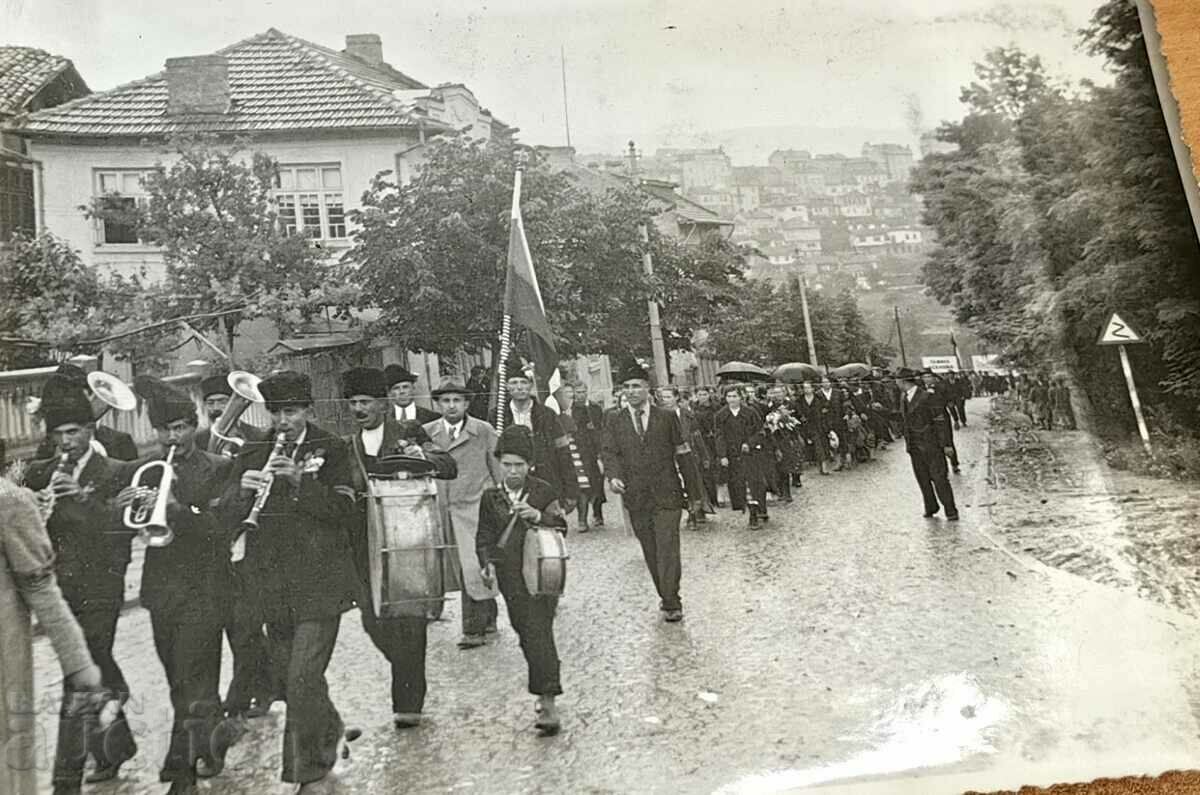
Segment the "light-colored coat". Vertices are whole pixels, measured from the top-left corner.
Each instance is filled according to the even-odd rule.
[[[34,757],[45,728],[34,721],[47,716],[34,705],[32,651],[31,612],[36,615],[57,653],[64,676],[69,676],[91,665],[92,661],[81,631],[62,597],[53,574],[54,556],[52,546],[30,492],[0,477],[0,635],[5,639],[0,648],[0,733],[0,747],[5,753],[0,762],[0,794],[33,795],[36,791],[37,761]]]
[[[456,479],[437,481],[439,506],[456,539],[464,589],[473,600],[495,599],[499,592],[484,585],[476,551],[476,531],[481,500],[484,490],[503,481],[498,462],[494,455],[498,437],[491,425],[468,415],[456,440],[451,441],[442,418],[423,425],[433,442],[453,456],[459,469]]]

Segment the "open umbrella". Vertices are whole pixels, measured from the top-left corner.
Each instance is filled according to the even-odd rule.
[[[862,378],[870,374],[871,369],[868,365],[861,363],[847,363],[830,371],[831,377],[838,379],[846,379],[850,380]]]
[[[771,380],[771,374],[759,366],[747,362],[734,361],[723,364],[716,374],[720,378],[726,380]]]
[[[801,383],[805,381],[818,382],[821,376],[821,371],[816,367],[807,363],[799,362],[791,362],[783,364],[776,368],[772,374],[774,378],[789,383]]]

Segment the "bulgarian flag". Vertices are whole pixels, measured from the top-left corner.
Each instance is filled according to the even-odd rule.
[[[562,384],[557,367],[559,359],[545,310],[524,229],[520,211],[521,171],[519,167],[515,174],[512,205],[504,303],[504,314],[511,317],[512,323],[529,331],[535,370],[535,384],[548,388],[547,393],[552,394]]]

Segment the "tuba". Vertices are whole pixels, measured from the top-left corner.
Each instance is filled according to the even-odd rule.
[[[172,445],[165,460],[148,462],[137,469],[133,476],[131,485],[139,490],[142,496],[134,503],[126,507],[124,514],[124,525],[130,529],[137,530],[148,547],[163,547],[173,542],[174,534],[167,523],[167,507],[174,478],[173,460],[177,447]],[[156,491],[154,487],[142,483],[148,472],[156,468],[161,468],[161,474],[154,499],[151,504],[144,496]]]
[[[138,401],[137,396],[130,387],[118,378],[102,371],[93,371],[87,375],[87,383],[92,392],[92,401],[93,414],[97,420],[105,414],[110,408],[122,411],[131,411],[137,408]]]
[[[262,379],[246,371],[235,371],[228,374],[227,381],[234,393],[221,415],[211,427],[207,448],[207,452],[232,458],[236,457],[245,443],[243,439],[227,435],[231,429],[252,402],[264,402],[258,386]]]

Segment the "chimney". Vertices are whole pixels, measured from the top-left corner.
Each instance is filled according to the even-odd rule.
[[[346,36],[346,45],[345,52],[373,66],[380,66],[384,64],[381,37],[377,34],[371,33],[367,34],[351,34]]]
[[[226,57],[221,55],[204,55],[167,59],[168,114],[224,114],[230,110],[230,92],[228,78],[228,63]]]

